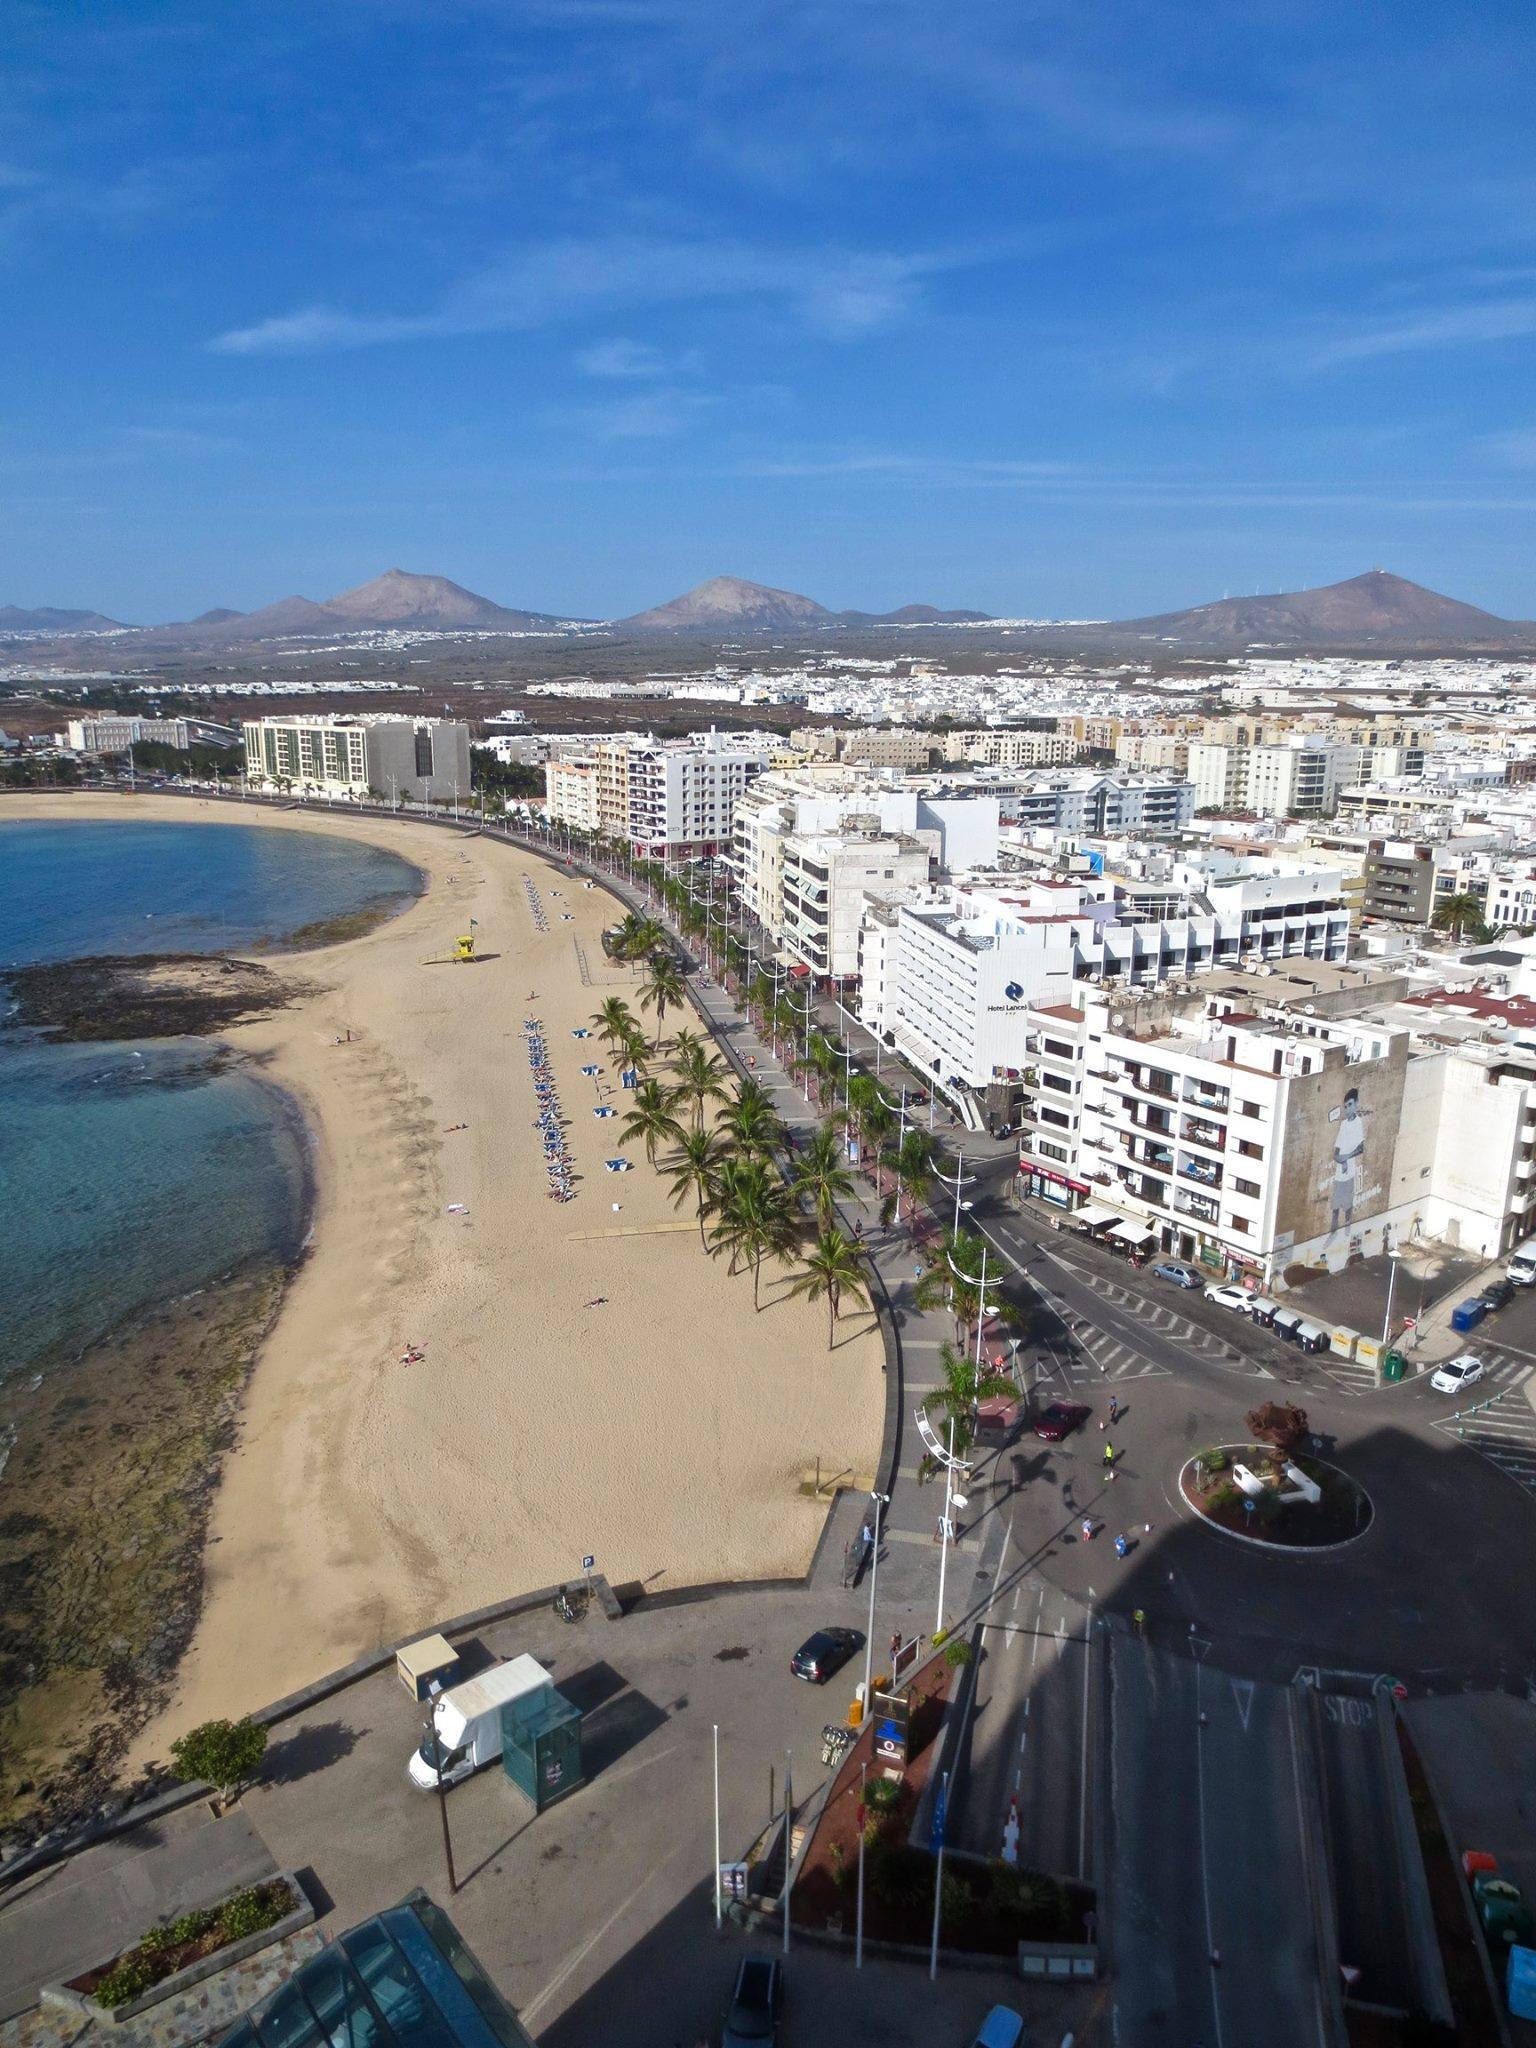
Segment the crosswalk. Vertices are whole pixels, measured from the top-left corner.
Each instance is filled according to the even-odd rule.
[[[1241,1362],[1242,1354],[1235,1346],[1218,1334],[1192,1323],[1169,1304],[1149,1297],[1105,1274],[1058,1257],[1058,1262],[1080,1283],[1102,1298],[1133,1313],[1137,1319],[1181,1344],[1198,1349],[1225,1362]]]
[[[1477,1395],[1458,1413],[1436,1419],[1435,1428],[1489,1459],[1518,1483],[1536,1494],[1536,1415],[1524,1385],[1533,1370],[1529,1364],[1489,1349],[1482,1352],[1491,1369],[1468,1393]]]

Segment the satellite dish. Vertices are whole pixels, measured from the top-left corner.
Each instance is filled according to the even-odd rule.
[[[1121,1013],[1112,1013],[1110,1020],[1112,1027],[1117,1029],[1122,1026],[1124,1019]]]

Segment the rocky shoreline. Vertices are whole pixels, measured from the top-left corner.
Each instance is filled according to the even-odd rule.
[[[207,1518],[254,1359],[281,1303],[292,1267],[264,1261],[137,1318],[74,1359],[0,1385],[0,1441],[11,1444],[0,1487],[0,1831],[12,1845],[80,1819],[123,1793],[115,1774],[133,1736],[161,1706],[201,1612]]]
[[[205,1037],[288,1006],[310,992],[304,984],[257,962],[224,955],[173,953],[152,955],[98,956],[24,966],[4,976],[14,1006],[10,1022],[35,1030],[52,1043],[82,1043],[190,1036]]]

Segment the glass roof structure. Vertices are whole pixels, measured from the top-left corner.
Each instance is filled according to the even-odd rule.
[[[399,1904],[339,1936],[223,2038],[220,2048],[532,2048],[532,2039],[494,1988],[446,1915],[419,1890]]]

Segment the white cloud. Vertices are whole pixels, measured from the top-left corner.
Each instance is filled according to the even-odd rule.
[[[601,380],[634,381],[659,380],[693,370],[699,364],[696,352],[690,352],[670,358],[655,347],[622,336],[586,348],[576,358],[577,367],[587,376]]]
[[[1536,299],[1528,298],[1438,308],[1342,334],[1313,352],[1312,367],[1325,368],[1400,354],[1488,344],[1536,335]]]
[[[514,250],[450,288],[433,308],[408,314],[359,314],[324,305],[309,306],[218,335],[209,345],[218,352],[238,355],[307,354],[402,341],[527,330],[624,308],[750,299],[773,301],[811,328],[835,339],[853,339],[894,322],[916,305],[925,277],[988,259],[981,251],[868,255],[829,249],[767,247],[738,242],[614,236],[563,239]]]

